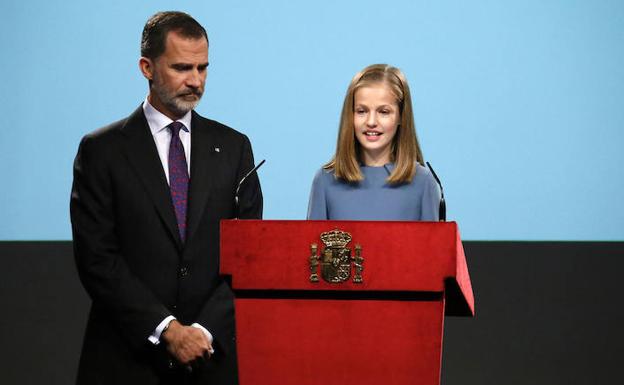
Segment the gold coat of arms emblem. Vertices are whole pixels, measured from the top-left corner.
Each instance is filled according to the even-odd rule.
[[[324,245],[320,255],[317,255],[318,247],[316,243],[310,245],[311,254],[309,258],[310,268],[310,282],[319,282],[318,271],[318,266],[321,265],[321,276],[326,282],[333,283],[341,283],[347,281],[351,276],[354,269],[353,280],[354,283],[362,283],[363,259],[361,255],[361,245],[355,244],[355,256],[352,256],[352,251],[348,246],[352,239],[352,235],[347,232],[336,229],[331,231],[321,233],[320,238]]]

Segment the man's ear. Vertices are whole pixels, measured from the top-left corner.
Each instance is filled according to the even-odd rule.
[[[149,81],[153,81],[153,74],[154,68],[153,63],[151,59],[145,57],[141,57],[139,61],[139,66],[140,70],[145,78]]]

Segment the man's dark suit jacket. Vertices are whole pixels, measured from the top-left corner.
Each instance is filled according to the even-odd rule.
[[[219,221],[226,218],[260,218],[262,211],[262,195],[257,175],[251,176],[241,188],[240,208],[236,211],[234,197],[237,184],[254,165],[250,142],[246,136],[217,122],[203,118],[193,111],[191,127],[191,164],[186,243],[181,242],[168,184],[152,135],[141,107],[127,118],[85,136],[80,145],[74,166],[74,179],[70,204],[75,257],[80,278],[92,301],[80,362],[77,383],[82,384],[128,384],[191,383],[230,384],[237,383],[233,295],[229,287],[219,276]],[[158,324],[171,314],[187,325],[197,321],[214,335],[215,356],[190,374],[172,360],[162,343],[156,347],[147,340]]]

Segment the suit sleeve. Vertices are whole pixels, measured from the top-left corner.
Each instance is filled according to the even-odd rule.
[[[80,279],[93,301],[93,306],[112,321],[122,335],[135,347],[143,346],[158,323],[171,314],[168,310],[142,282],[130,270],[120,248],[116,233],[116,220],[114,212],[115,198],[110,173],[111,166],[107,160],[106,153],[101,143],[95,144],[92,138],[86,137],[81,142],[74,164],[74,178],[71,195],[70,208],[74,246],[74,255]]]

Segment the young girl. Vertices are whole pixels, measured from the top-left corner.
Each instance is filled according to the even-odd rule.
[[[439,214],[440,190],[430,171],[425,166],[415,130],[410,93],[406,79],[399,69],[385,64],[375,64],[365,68],[352,79],[344,101],[335,156],[316,173],[312,186],[307,217],[313,220],[408,220],[437,221]]]

